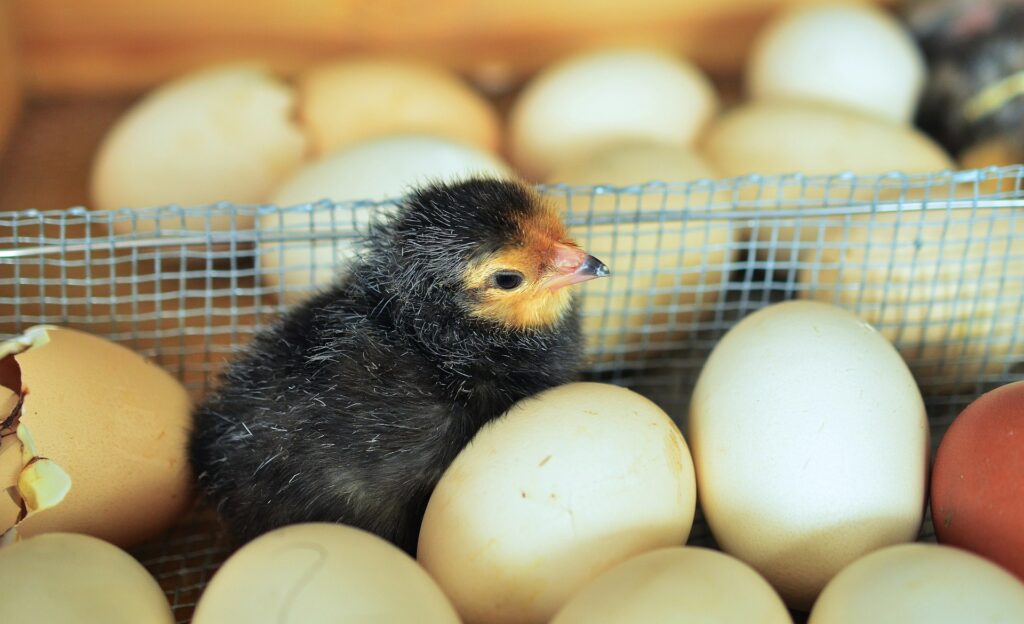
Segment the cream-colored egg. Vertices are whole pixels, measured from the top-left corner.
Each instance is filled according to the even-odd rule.
[[[554,618],[550,624],[636,624],[645,622],[684,623],[700,622],[719,624],[792,624],[792,620],[781,598],[759,574],[741,561],[717,551],[694,547],[672,547],[649,552],[630,559],[610,569],[585,586]]]
[[[949,392],[973,388],[981,375],[1002,375],[1017,362],[1024,362],[1024,341],[1020,340],[1019,311],[1024,289],[1024,221],[1010,209],[966,209],[932,210],[854,219],[844,228],[830,230],[816,250],[807,250],[798,278],[808,288],[799,290],[799,297],[843,305],[877,328],[887,338],[896,343],[926,393]]]
[[[0,619],[11,624],[18,622],[104,624],[174,624],[175,619],[163,591],[142,565],[122,550],[101,540],[83,535],[67,533],[51,533],[0,547]]]
[[[910,123],[925,80],[925,63],[922,54],[911,36],[896,19],[882,9],[866,3],[842,2],[826,2],[796,6],[779,14],[759,35],[754,45],[746,73],[748,92],[753,99],[791,99],[819,101],[843,106],[898,123]]]
[[[721,117],[709,130],[703,142],[703,152],[711,164],[725,176],[800,174],[811,176],[850,173],[866,176],[890,173],[930,173],[954,168],[953,162],[935,142],[913,128],[820,103],[765,101],[740,106]],[[901,188],[876,188],[869,183],[856,188],[839,180],[830,186],[804,186],[798,183],[783,185],[770,183],[745,185],[738,197],[745,201],[757,201],[756,205],[765,210],[819,205],[823,201],[832,207],[911,195]],[[756,235],[759,242],[758,257],[784,262],[796,257],[792,250],[815,246],[824,229],[837,221],[808,217],[798,228],[785,221],[762,221]]]
[[[332,624],[343,622],[458,624],[458,616],[438,587],[415,561],[393,545],[370,533],[340,524],[308,523],[288,526],[263,535],[233,554],[217,572],[201,597],[192,624],[278,624],[282,622],[309,624]]]
[[[547,68],[529,83],[514,104],[510,114],[509,138],[513,164],[528,178],[539,180],[547,178],[555,169],[614,143],[632,140],[642,140],[690,146],[717,109],[717,97],[710,83],[697,67],[667,52],[641,48],[609,48],[579,54]]]
[[[683,339],[694,323],[713,311],[724,289],[723,272],[736,254],[729,246],[734,236],[730,220],[664,220],[656,217],[666,210],[707,210],[709,206],[726,206],[725,202],[714,204],[707,189],[692,189],[687,193],[656,188],[649,191],[593,194],[553,193],[552,199],[577,218],[623,214],[622,222],[614,224],[586,224],[569,227],[571,235],[586,250],[614,268],[611,280],[595,280],[583,286],[583,326],[591,353],[604,360],[673,348],[672,341]],[[678,182],[717,178],[716,172],[688,147],[653,143],[626,143],[605,148],[578,162],[558,168],[548,181],[576,186],[591,185],[631,186],[653,181]],[[627,215],[638,212],[655,216],[649,223],[639,223]]]
[[[377,137],[396,134],[427,134],[460,142],[493,152],[499,147],[501,130],[496,112],[490,104],[459,77],[443,67],[418,62],[379,58],[362,58],[331,63],[314,67],[300,76],[297,82],[299,98],[299,114],[318,154],[325,154],[342,147]]]
[[[929,432],[922,397],[909,370],[891,344],[868,325],[847,311],[817,302],[794,301],[773,305],[747,316],[722,338],[705,364],[691,398],[689,428],[702,507],[711,530],[722,549],[748,563],[766,577],[792,608],[808,609],[824,585],[844,566],[874,549],[915,539],[921,524],[924,504]]]
[[[294,92],[256,65],[234,65],[217,67],[190,74],[166,84],[145,97],[118,121],[105,137],[94,161],[91,182],[93,208],[105,210],[154,207],[167,205],[198,206],[224,201],[245,204],[261,203],[279,182],[301,162],[306,148],[306,139],[293,121]],[[195,215],[182,222],[181,216],[160,219],[161,229],[205,229],[207,225],[204,215]],[[251,227],[253,219],[225,215],[213,218],[209,225],[214,230]],[[117,221],[114,228],[119,233],[152,231],[157,221],[147,218],[138,222]]]
[[[823,591],[810,616],[809,624],[958,624],[968,622],[1016,623],[1024,621],[1024,584],[1004,569],[978,556],[959,549],[934,544],[917,543],[889,547],[867,555],[847,567],[834,578]]]
[[[481,430],[443,475],[428,504],[419,540],[418,558],[450,598],[466,623],[546,623],[573,594],[602,571],[632,556],[650,550],[684,543],[692,525],[695,503],[693,467],[684,437],[664,412],[646,398],[620,387],[590,383],[577,383],[558,387],[517,403],[507,413]]]
[[[269,202],[283,208],[323,200],[335,202],[398,199],[419,185],[437,181],[453,182],[475,176],[507,178],[513,176],[507,166],[493,155],[470,146],[435,137],[412,135],[374,139],[332,153],[299,169],[271,194]],[[298,301],[316,288],[328,284],[353,253],[352,238],[370,223],[371,211],[365,207],[353,208],[345,206],[311,211],[268,212],[260,217],[259,228],[266,242],[261,244],[259,261],[264,283],[274,288],[283,288],[285,301]],[[270,240],[280,235],[290,235],[298,238],[287,242]],[[347,234],[349,238],[329,238],[338,233]]]
[[[16,528],[23,537],[52,532],[85,533],[127,548],[160,534],[178,519],[191,502],[191,477],[186,455],[187,432],[191,424],[191,401],[185,388],[167,372],[124,347],[95,336],[67,328],[42,326],[29,329],[25,335],[0,345],[0,377],[10,395],[17,387],[22,400],[19,416],[0,428],[0,489],[17,485],[18,497],[4,496],[0,506],[0,534],[13,526],[25,510],[30,513]],[[48,473],[35,471],[39,458],[47,458]]]

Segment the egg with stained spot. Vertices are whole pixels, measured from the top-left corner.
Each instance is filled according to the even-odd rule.
[[[585,583],[620,561],[653,549],[684,544],[691,528],[695,509],[695,478],[689,450],[680,430],[656,404],[630,390],[605,384],[577,383],[557,387],[517,403],[508,412],[482,429],[443,475],[428,504],[419,539],[418,559],[452,600],[465,622],[512,623],[547,622]]]
[[[197,605],[192,624],[277,624],[283,621],[310,624],[334,624],[338,622],[416,622],[424,624],[459,624],[458,616],[438,587],[414,560],[391,544],[365,531],[339,524],[309,523],[289,526],[264,534],[232,555],[214,576]]]

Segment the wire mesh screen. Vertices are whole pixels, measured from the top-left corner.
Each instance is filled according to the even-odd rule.
[[[585,283],[579,290],[589,358],[587,378],[628,386],[650,397],[681,423],[700,368],[717,340],[745,315],[780,300],[803,299],[829,302],[851,310],[892,340],[914,373],[926,399],[935,443],[960,409],[987,389],[1024,377],[1024,167],[923,175],[758,177],[621,187],[541,187],[542,194],[559,206],[577,242],[612,268],[612,278]],[[135,211],[95,212],[83,209],[0,214],[0,333],[7,337],[39,323],[62,324],[106,336],[153,359],[181,379],[198,398],[215,382],[215,374],[236,347],[292,304],[333,279],[351,256],[367,225],[394,210],[393,202],[320,203],[289,207],[220,205],[198,208],[165,207]],[[209,512],[199,509],[166,537],[136,552],[163,584],[181,622],[187,621],[203,586],[227,552]],[[711,538],[699,515],[691,541],[706,544]]]

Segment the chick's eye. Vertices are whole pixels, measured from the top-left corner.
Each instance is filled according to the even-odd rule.
[[[499,271],[493,274],[492,279],[493,285],[504,290],[513,290],[517,288],[523,283],[524,279],[523,274],[516,271]]]

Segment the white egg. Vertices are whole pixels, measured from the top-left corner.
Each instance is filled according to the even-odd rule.
[[[676,622],[701,622],[719,624],[792,624],[792,620],[782,600],[766,581],[745,563],[718,551],[694,547],[672,547],[653,551],[632,558],[612,568],[589,583],[561,609],[550,624],[626,624]]]
[[[644,48],[610,48],[573,56],[544,70],[529,83],[514,104],[510,116],[509,139],[513,162],[524,175],[532,179],[546,179],[554,169],[611,144],[631,140],[643,140],[689,146],[717,110],[717,97],[709,81],[694,65],[669,53]]]
[[[969,622],[1015,623],[1024,621],[1024,584],[1001,567],[967,551],[935,544],[917,543],[889,547],[867,555],[842,570],[825,588],[810,615],[809,624],[957,624]]]
[[[332,153],[299,169],[271,195],[270,202],[281,208],[325,200],[336,201],[399,199],[418,185],[439,181],[453,182],[475,176],[507,178],[512,175],[507,166],[491,154],[466,145],[434,137],[409,135],[370,140]],[[299,239],[286,242],[265,242],[261,244],[259,260],[264,283],[275,288],[285,286],[285,301],[297,301],[314,289],[330,282],[353,253],[352,239],[314,239],[318,234],[326,236],[339,232],[351,234],[369,224],[370,210],[339,207],[331,210],[268,212],[259,219],[259,228],[266,239],[283,234],[295,235]]]
[[[917,537],[924,509],[929,431],[923,400],[909,370],[891,344],[867,324],[845,310],[815,302],[792,301],[773,305],[747,316],[722,338],[705,364],[692,395],[688,430],[694,454],[701,504],[711,530],[722,549],[751,565],[768,579],[791,608],[808,609],[824,585],[846,565],[870,551]]]
[[[169,82],[145,97],[116,123],[104,139],[94,162],[91,183],[94,208],[104,210],[153,207],[169,205],[198,206],[224,201],[245,204],[263,203],[268,193],[301,162],[306,148],[306,139],[293,121],[294,92],[257,65],[229,65],[200,71]],[[160,220],[162,229],[205,229],[207,218],[198,214],[183,221],[180,216]],[[219,214],[209,224],[212,230],[251,228],[253,219]],[[136,224],[126,220],[116,222],[115,229],[120,233],[155,230],[156,220],[141,220]]]
[[[762,31],[755,42],[747,73],[748,91],[753,99],[802,99],[826,102],[854,109],[895,122],[910,123],[926,78],[925,62],[911,35],[891,16],[883,10],[866,3],[827,2],[798,6],[783,12]]]
[[[429,500],[419,540],[418,559],[443,589],[466,622],[519,623],[547,622],[580,587],[604,570],[638,553],[686,542],[693,520],[695,501],[693,468],[687,445],[677,427],[657,405],[627,389],[602,384],[578,383],[558,387],[517,403],[506,414],[483,428],[446,471]]]

